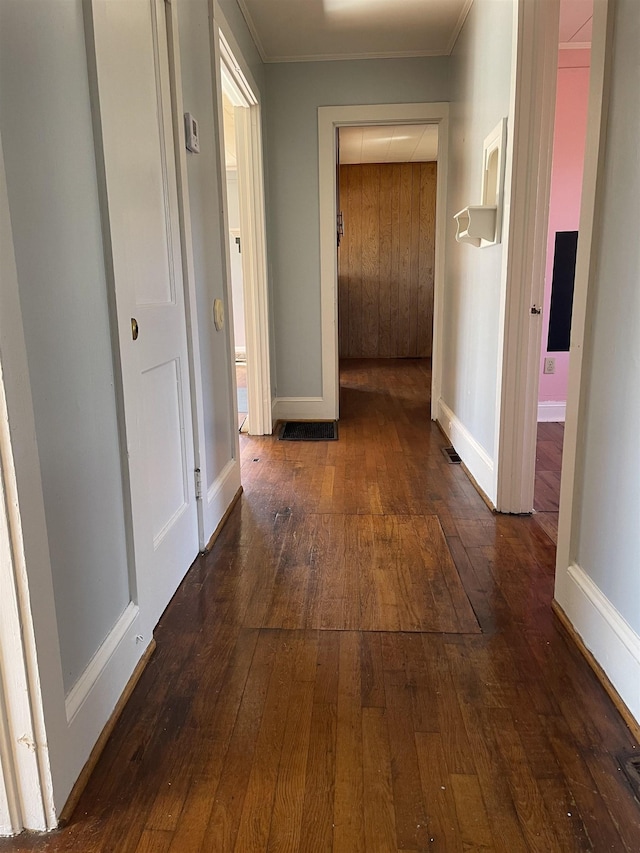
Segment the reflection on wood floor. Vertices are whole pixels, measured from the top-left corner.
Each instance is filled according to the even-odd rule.
[[[564,430],[564,423],[538,423],[536,457],[536,469],[534,503],[537,521],[553,540],[557,544],[558,515]]]
[[[633,739],[592,672],[551,614],[555,546],[536,518],[497,516],[489,511],[461,469],[444,461],[442,436],[428,418],[429,363],[424,361],[348,362],[342,368],[342,415],[338,442],[299,443],[241,436],[244,494],[211,553],[196,562],[157,627],[157,649],[123,713],[68,827],[46,838],[0,841],[0,849],[129,853],[289,851],[506,851],[638,851],[640,810],[618,768],[616,752],[633,747]]]

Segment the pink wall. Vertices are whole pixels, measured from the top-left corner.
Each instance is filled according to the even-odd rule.
[[[542,345],[538,401],[566,402],[567,394],[569,353],[546,352],[547,343],[555,238],[556,231],[578,230],[587,120],[590,50],[560,50],[559,55],[553,157],[543,318]],[[556,373],[550,376],[543,373],[544,358],[550,355],[556,358]]]

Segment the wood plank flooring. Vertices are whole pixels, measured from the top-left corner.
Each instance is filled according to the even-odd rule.
[[[0,840],[0,850],[99,853],[249,853],[253,851],[323,851],[377,853],[432,851],[639,851],[640,808],[618,767],[616,753],[637,745],[592,672],[551,613],[554,544],[535,518],[492,515],[458,466],[447,464],[441,451],[444,441],[428,415],[429,362],[411,361],[349,362],[342,367],[342,413],[339,442],[297,443],[241,437],[245,493],[210,554],[195,563],[156,629],[157,649],[113,733],[68,826],[47,836]]]
[[[555,543],[557,543],[558,515],[564,431],[564,423],[539,423],[537,435],[534,504],[537,523],[545,530]]]

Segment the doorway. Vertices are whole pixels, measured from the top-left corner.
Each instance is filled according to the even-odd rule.
[[[590,21],[591,9],[588,3],[570,10],[573,17],[561,7],[552,167],[542,324],[539,376],[535,482],[533,506],[539,523],[556,543],[560,490],[560,480],[568,383],[570,334],[586,139],[590,68],[590,47],[582,40],[575,49],[567,39],[571,33],[582,32]]]
[[[438,129],[434,123],[396,126],[344,127],[338,129],[338,316],[339,359],[368,358],[431,358],[432,353]]]
[[[247,109],[242,106],[234,106],[223,78],[223,127],[225,158],[225,178],[227,205],[228,231],[228,242],[231,282],[234,346],[234,358],[236,385],[236,411],[238,418],[238,427],[241,432],[248,429],[247,355],[245,319],[245,297],[242,258],[242,237],[239,194],[235,116],[236,110]]]
[[[266,253],[265,210],[260,108],[257,98],[242,71],[222,33],[219,33],[220,105],[225,173],[225,226],[228,237],[227,268],[233,318],[233,343],[232,356],[235,367],[234,384],[239,428],[253,435],[264,435],[272,433],[272,410]]]
[[[442,320],[442,296],[444,285],[444,239],[446,224],[446,190],[449,104],[444,103],[421,104],[357,105],[338,107],[319,107],[318,112],[319,140],[319,188],[321,275],[322,361],[323,388],[321,397],[315,404],[314,415],[319,419],[339,419],[339,385],[338,266],[336,247],[336,215],[339,190],[336,165],[338,161],[337,130],[351,127],[376,128],[415,125],[434,125],[437,129],[438,151],[435,222],[431,406],[431,418],[435,415],[441,384],[441,359],[440,332]],[[382,137],[389,131],[377,131]]]

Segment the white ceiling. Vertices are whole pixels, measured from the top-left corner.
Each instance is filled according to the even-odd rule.
[[[238,0],[263,61],[268,62],[411,56],[449,55],[473,0]]]
[[[437,160],[438,136],[437,125],[424,125],[346,127],[340,128],[340,164],[377,163],[420,162]]]
[[[263,61],[269,62],[446,55],[451,52],[473,0],[238,0]],[[591,20],[593,0],[561,0],[560,47],[589,47],[591,40]]]

